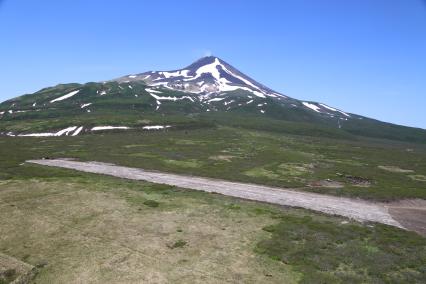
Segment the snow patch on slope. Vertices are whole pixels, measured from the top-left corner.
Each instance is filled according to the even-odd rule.
[[[350,117],[350,115],[338,109],[336,109],[327,105],[321,103],[318,105],[320,105],[325,108],[335,112],[338,112],[348,117]]]
[[[190,96],[174,97],[170,96],[164,97],[158,96],[150,92],[148,93],[157,100],[159,101],[163,100],[168,101],[176,101],[181,100],[188,99],[193,102],[194,102],[193,98],[189,97]]]
[[[16,136],[27,137],[45,137],[60,136],[64,135],[68,136],[69,134],[77,129],[77,126],[73,126],[61,130],[55,133],[37,133],[23,134],[19,134]]]
[[[91,103],[87,103],[82,105],[81,104],[81,109],[82,109],[91,105],[93,104]]]
[[[162,93],[162,92],[157,90],[151,89],[146,89],[147,92],[152,93],[150,92],[155,93]]]
[[[226,98],[214,98],[207,101],[208,102],[215,102],[224,100]]]
[[[123,130],[130,129],[129,127],[125,126],[96,126],[91,129],[91,131],[95,131],[110,130],[119,129]]]
[[[161,126],[163,125],[154,125],[152,126],[144,126],[143,129],[146,130],[158,130],[172,127],[169,125]]]
[[[313,104],[306,102],[302,102],[302,103],[304,106],[313,110],[316,112],[321,113],[320,111],[320,107],[317,106]]]
[[[79,126],[81,127],[77,128],[77,130],[75,130],[75,131],[72,135],[72,136],[76,136],[83,130],[83,126]]]
[[[192,77],[188,75],[189,71],[190,70],[180,70],[173,72],[169,72],[163,71],[158,73],[164,76],[164,77],[168,79],[168,78],[181,77],[187,77],[185,78]]]
[[[55,102],[64,100],[69,98],[77,94],[77,92],[78,94],[80,90],[77,90],[73,91],[63,96],[57,98],[50,101],[50,103],[54,103]]]
[[[333,111],[337,112],[338,110],[327,105],[320,103],[321,106],[332,111]]]

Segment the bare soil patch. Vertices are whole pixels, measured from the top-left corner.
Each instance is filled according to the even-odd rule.
[[[421,235],[426,236],[426,200],[416,199],[411,200],[403,200],[391,203],[387,205],[389,209],[389,213],[393,216],[393,218],[402,224],[407,229],[415,231]]]
[[[386,171],[397,173],[413,173],[414,171],[412,170],[402,169],[396,166],[381,166],[383,165],[377,167],[379,168]]]
[[[209,159],[218,161],[222,161],[231,162],[234,157],[235,159],[235,156],[229,155],[218,155],[214,156],[210,156]]]
[[[0,253],[0,283],[9,283],[24,284],[28,283],[34,277],[36,273],[36,269],[34,266],[30,265],[10,256]]]
[[[409,175],[410,178],[416,181],[419,181],[426,182],[426,176],[424,175]]]
[[[317,181],[314,181],[309,183],[308,186],[311,187],[316,187],[333,188],[343,188],[344,186],[344,184],[340,182],[331,180],[321,180]]]

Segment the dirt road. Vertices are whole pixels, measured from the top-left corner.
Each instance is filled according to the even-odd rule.
[[[214,192],[229,196],[258,201],[294,207],[300,207],[329,214],[343,216],[360,221],[369,221],[381,223],[402,228],[405,227],[395,220],[389,212],[387,206],[365,201],[313,193],[302,192],[294,190],[284,189],[252,184],[240,183],[214,179],[179,175],[167,173],[156,172],[104,163],[94,162],[83,162],[57,159],[55,160],[31,160],[26,162],[42,165],[58,167],[77,170],[92,173],[104,174],[128,179],[141,180],[208,192]]]

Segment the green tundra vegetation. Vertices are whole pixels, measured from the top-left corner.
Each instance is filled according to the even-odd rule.
[[[205,123],[187,127],[156,131],[131,130],[102,132],[72,137],[0,137],[0,144],[0,246],[0,253],[30,265],[37,271],[31,283],[82,283],[187,282],[302,283],[424,283],[426,276],[426,238],[415,233],[384,225],[372,223],[363,224],[343,218],[316,213],[306,210],[276,206],[168,186],[27,164],[25,160],[46,157],[101,161],[153,170],[294,188],[301,190],[387,202],[407,198],[426,199],[426,145],[356,136],[328,135],[314,136],[300,133]],[[8,283],[20,273],[11,263],[7,269],[0,271],[0,283]]]
[[[7,137],[0,139],[2,166],[1,178],[6,179],[38,175],[39,167],[34,173],[21,165],[26,159],[48,157],[54,158],[63,157],[114,163],[139,168],[247,182],[294,188],[322,193],[383,201],[389,201],[406,198],[426,198],[426,185],[424,177],[426,173],[426,146],[421,144],[366,138],[348,139],[304,136],[220,126],[194,129],[155,131],[129,130],[106,131],[102,133],[72,137],[17,138]],[[326,180],[333,181],[330,187]]]

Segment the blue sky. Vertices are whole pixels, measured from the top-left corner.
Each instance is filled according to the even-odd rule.
[[[114,78],[122,75],[152,70],[166,70],[180,68],[209,53],[218,56],[250,76],[271,88],[295,98],[323,102],[347,111],[395,123],[426,128],[426,1],[418,0],[269,0],[264,1],[232,0],[199,1],[75,0],[46,0],[42,1],[20,0],[0,0],[0,101],[60,83],[98,81]]]

